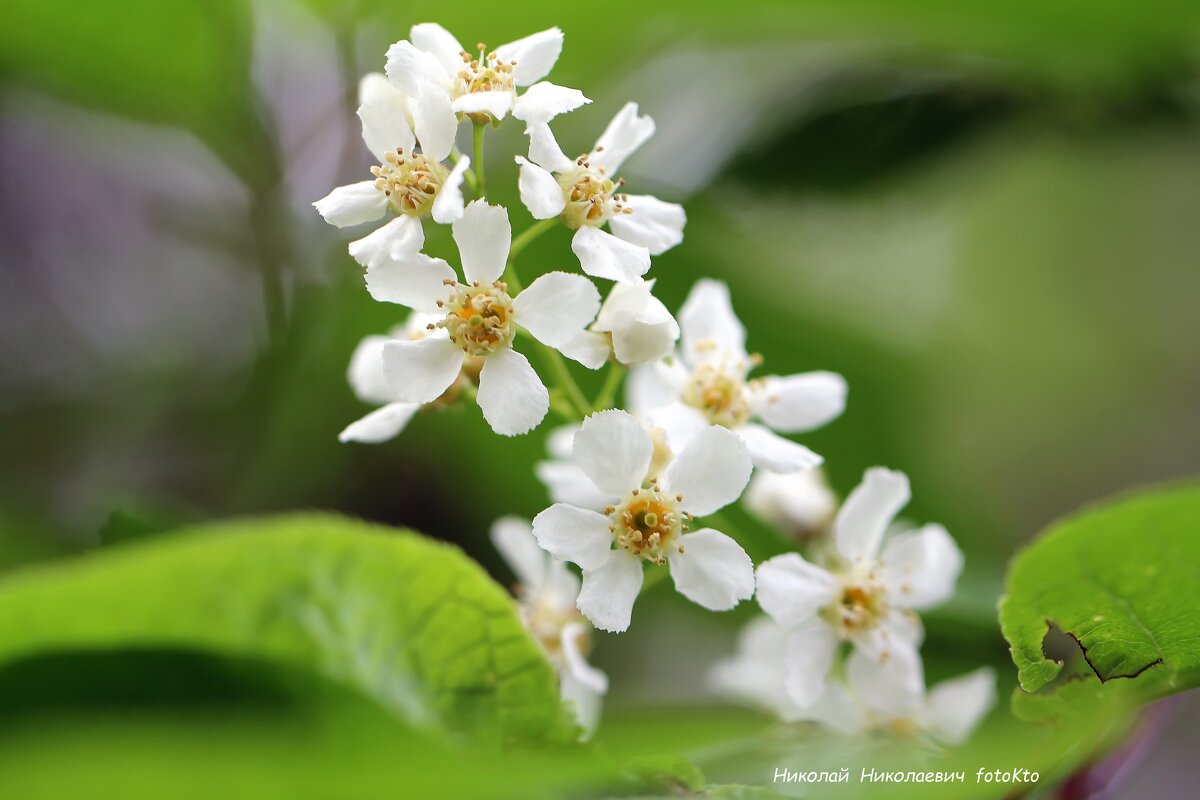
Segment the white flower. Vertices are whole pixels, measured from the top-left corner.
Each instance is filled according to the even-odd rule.
[[[795,703],[786,692],[788,630],[767,617],[752,619],[739,636],[737,653],[713,665],[708,681],[717,693],[774,714],[786,722],[814,722],[846,735],[877,733],[904,738],[923,736],[943,745],[955,745],[963,742],[995,703],[995,674],[986,667],[941,683],[927,692],[922,679],[918,686],[905,688],[891,684],[875,685],[873,669],[864,669],[864,655],[853,653],[846,664],[845,680],[832,680],[819,701],[806,708]]]
[[[367,236],[350,244],[350,254],[365,267],[421,249],[425,238],[418,219],[429,214],[439,223],[450,223],[461,217],[463,210],[462,180],[470,159],[461,157],[452,169],[443,163],[453,147],[453,130],[446,136],[437,136],[432,133],[420,136],[421,152],[415,152],[416,139],[412,125],[414,117],[419,121],[423,112],[421,106],[394,86],[381,73],[367,74],[360,83],[360,106],[358,110],[364,141],[381,164],[372,168],[373,179],[338,187],[313,205],[326,221],[341,228],[381,219],[390,208],[397,217]]]
[[[453,133],[457,126],[458,114],[465,114],[477,121],[500,121],[510,112],[518,119],[531,123],[542,123],[590,102],[581,92],[540,80],[551,71],[562,50],[564,33],[558,28],[550,28],[488,51],[482,43],[477,45],[478,56],[466,51],[450,32],[435,23],[422,23],[411,27],[410,39],[397,42],[387,50],[386,74],[401,90],[419,99],[427,118],[416,120],[419,137],[423,127]],[[517,87],[530,87],[518,94]]]
[[[618,112],[598,140],[592,152],[573,160],[564,155],[547,124],[537,123],[529,125],[530,145],[529,158],[515,157],[521,166],[519,186],[522,201],[537,220],[558,217],[570,228],[576,230],[571,246],[587,275],[620,281],[635,282],[650,268],[650,256],[660,254],[682,242],[686,216],[682,207],[647,195],[630,195],[618,192],[625,181],[616,177],[623,162],[655,132],[654,122],[647,116],[639,116],[637,103],[628,103]],[[600,230],[607,223],[613,233]]]
[[[693,516],[706,516],[739,498],[753,469],[744,448],[734,435],[715,426],[697,435],[687,449],[670,460],[661,474],[653,470],[654,442],[638,420],[621,410],[609,410],[588,416],[573,439],[573,455],[577,464],[609,502],[601,512],[559,502],[539,514],[532,523],[539,545],[554,556],[575,562],[583,571],[583,586],[576,605],[597,628],[618,633],[628,628],[633,605],[643,583],[642,560],[661,565],[668,562],[676,589],[687,598],[710,610],[727,610],[753,595],[753,565],[743,549],[729,536],[712,529],[687,532]]]
[[[654,281],[639,280],[635,282],[619,282],[614,284],[590,330],[610,335],[613,354],[619,362],[626,365],[655,362],[671,354],[680,335],[679,325],[666,307],[652,293]]]
[[[744,501],[747,508],[764,520],[782,530],[795,540],[805,541],[811,539],[827,531],[837,507],[837,498],[828,484],[822,470],[816,468],[791,473],[757,472],[748,486]]]
[[[571,704],[586,739],[594,730],[599,720],[603,695],[607,692],[608,680],[605,673],[591,666],[585,658],[591,643],[590,628],[575,606],[580,587],[579,579],[562,563],[538,548],[528,521],[513,517],[496,520],[491,531],[491,540],[518,578],[517,599],[521,619],[558,673],[562,698]]]
[[[550,458],[535,464],[535,474],[547,489],[552,502],[594,509],[603,508],[613,500],[612,496],[599,488],[573,458],[574,436],[580,430],[580,425],[566,425],[553,430],[547,438],[547,450]],[[643,427],[653,443],[653,450],[648,473],[655,475],[662,474],[674,455],[666,444],[665,433],[660,429],[647,426],[643,423]]]
[[[850,659],[865,681],[885,693],[919,695],[923,680],[918,648],[923,633],[915,613],[938,605],[951,597],[964,560],[961,552],[943,527],[935,525],[883,538],[890,522],[910,498],[909,482],[902,473],[874,467],[866,472],[863,482],[849,495],[833,523],[837,557],[828,569],[809,562],[795,552],[777,556],[758,566],[757,595],[760,606],[777,622],[788,627],[786,688],[791,700],[804,709],[820,701],[840,642],[850,642],[857,653]]]
[[[386,441],[401,433],[423,404],[398,400],[384,373],[382,356],[385,344],[392,340],[417,341],[432,337],[446,338],[448,334],[444,329],[436,327],[440,316],[412,312],[404,324],[396,326],[385,336],[375,335],[365,337],[356,348],[352,356],[347,376],[348,381],[359,400],[381,406],[343,429],[339,436],[340,442],[378,443]],[[477,359],[468,359],[458,379],[435,402],[439,404],[447,404],[457,400],[463,388],[475,386],[481,364]]]
[[[459,248],[465,283],[461,283],[447,262],[416,252],[367,269],[367,288],[377,300],[400,303],[421,312],[439,315],[438,326],[448,334],[410,342],[389,341],[383,348],[384,373],[398,400],[425,404],[437,398],[458,378],[467,359],[481,359],[476,399],[492,429],[505,436],[526,433],[542,421],[550,405],[548,392],[525,356],[511,348],[519,326],[536,339],[593,368],[601,366],[573,347],[599,309],[600,297],[594,285],[584,277],[555,271],[542,275],[516,297],[510,296],[507,285],[500,281],[511,245],[511,230],[506,209],[476,199],[453,226],[453,236]]]
[[[820,427],[841,414],[845,407],[846,385],[842,376],[824,371],[749,379],[749,373],[760,361],[746,353],[744,327],[733,312],[727,285],[707,278],[696,283],[680,311],[681,351],[670,363],[647,364],[632,369],[628,384],[629,409],[667,431],[672,449],[681,449],[693,434],[713,423],[731,429],[744,441],[757,467],[778,472],[792,472],[819,466],[823,461],[816,453],[776,433],[797,433]]]
[[[806,708],[794,703],[787,691],[787,629],[768,617],[762,616],[752,620],[739,632],[736,654],[715,662],[709,670],[708,683],[717,694],[775,715],[784,722],[817,722],[849,736],[862,732],[866,723],[865,713],[840,684],[832,684],[818,701]]]

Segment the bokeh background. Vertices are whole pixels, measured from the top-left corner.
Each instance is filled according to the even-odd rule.
[[[468,42],[500,43],[555,24],[567,34],[554,81],[583,88],[595,102],[555,124],[566,152],[583,152],[626,98],[656,118],[658,134],[623,170],[633,185],[687,205],[686,243],[656,260],[657,292],[674,309],[698,276],[723,278],[771,371],[838,370],[852,387],[845,416],[803,440],[826,457],[831,484],[843,494],[875,463],[906,470],[915,488],[910,517],[943,522],[969,554],[958,600],[930,620],[933,677],[980,661],[1007,662],[993,618],[1007,557],[1054,518],[1116,491],[1200,473],[1200,8],[1193,3],[886,0],[774,2],[451,3],[296,0],[58,4],[6,0],[0,21],[0,569],[77,554],[196,521],[293,509],[327,509],[414,529],[455,542],[508,581],[485,536],[494,517],[535,513],[547,503],[530,470],[544,449],[543,431],[512,441],[491,435],[474,407],[422,415],[400,439],[383,446],[339,445],[337,431],[365,412],[343,379],[354,343],[401,320],[400,309],[372,302],[344,245],[351,236],[325,225],[309,205],[335,185],[361,179],[370,163],[354,118],[356,82],[414,22],[438,20]],[[0,729],[99,706],[256,704],[263,693],[245,675],[185,654],[124,654],[96,663],[60,662],[57,683],[40,668],[0,679]],[[687,704],[700,696],[704,663],[727,650],[743,614],[701,615],[663,591],[638,606],[630,636],[601,638],[595,659],[614,675],[613,714],[651,699]],[[1152,756],[1131,773],[1127,791],[1197,784],[1196,765],[1182,756],[1197,732],[1185,698]],[[510,123],[488,139],[490,187],[519,227],[529,219],[514,191],[521,130]],[[550,233],[524,259],[550,269],[571,258],[565,230]],[[86,717],[45,734],[59,747],[85,749]],[[131,676],[176,674],[173,685]],[[430,247],[450,248],[443,230]]]

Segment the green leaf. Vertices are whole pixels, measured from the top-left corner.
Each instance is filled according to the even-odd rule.
[[[1109,699],[1138,703],[1200,685],[1200,536],[1200,488],[1194,484],[1135,496],[1087,511],[1053,526],[1014,560],[1008,576],[1007,592],[1000,602],[1000,619],[1024,692],[1038,692],[1059,676],[1064,662],[1047,656],[1042,643],[1053,624],[1073,638],[1094,678],[1069,682],[1046,696],[1014,706],[1025,716],[1043,716],[1051,707],[1065,712]],[[1040,701],[1051,704],[1036,712],[1032,706]]]
[[[68,563],[19,571],[0,580],[0,662],[51,652],[139,647],[190,648],[310,668],[363,693],[415,725],[480,744],[569,741],[575,732],[559,700],[556,675],[520,622],[508,594],[456,548],[415,535],[327,515],[298,515],[203,526],[149,542],[103,551]]]

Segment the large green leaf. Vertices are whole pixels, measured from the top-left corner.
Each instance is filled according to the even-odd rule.
[[[508,594],[456,548],[415,535],[326,515],[300,515],[205,526],[140,545],[132,544],[58,565],[18,571],[0,580],[0,662],[56,651],[146,647],[192,648],[309,667],[360,691],[416,725],[482,744],[559,741],[572,739],[572,728],[560,703],[555,674],[521,624]]]
[[[1055,525],[1014,560],[1000,607],[1001,628],[1010,645],[1022,689],[1036,693],[1060,675],[1064,662],[1046,656],[1043,642],[1053,624],[1074,639],[1091,673],[1083,682],[1071,682],[1071,696],[1038,698],[1050,707],[1064,711],[1088,705],[1098,697],[1143,702],[1200,684],[1200,592],[1200,489],[1195,484],[1136,496],[1093,509]],[[1034,717],[1029,699],[1023,699],[1017,710]]]

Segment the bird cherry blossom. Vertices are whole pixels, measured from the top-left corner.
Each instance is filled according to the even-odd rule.
[[[457,380],[469,358],[481,361],[476,399],[486,419],[495,432],[508,436],[526,433],[542,421],[549,407],[549,393],[524,355],[511,348],[519,328],[567,356],[590,362],[589,354],[578,352],[574,344],[594,317],[601,302],[595,286],[582,276],[556,272],[545,273],[514,297],[501,279],[511,244],[511,230],[506,209],[478,200],[472,202],[451,229],[459,250],[465,282],[459,282],[455,271],[443,260],[414,252],[367,270],[368,289],[376,299],[404,304],[419,312],[439,315],[432,327],[444,330],[446,336],[432,336],[416,341],[390,341],[383,346],[383,371],[398,400],[419,403],[432,402]]]
[[[547,489],[552,502],[561,503],[587,508],[604,508],[613,498],[598,487],[573,458],[574,435],[579,431],[580,425],[566,425],[553,430],[547,438],[547,450],[550,458],[535,464],[535,474]],[[639,421],[650,438],[653,446],[650,466],[648,472],[655,475],[661,474],[674,456],[666,442],[665,432]]]
[[[935,524],[884,538],[890,522],[911,497],[908,479],[902,473],[874,467],[866,472],[863,482],[849,495],[833,522],[836,554],[826,568],[809,562],[796,552],[780,555],[763,562],[757,569],[757,597],[762,609],[787,629],[786,689],[790,699],[802,708],[815,704],[822,698],[841,642],[848,642],[856,652],[850,658],[864,681],[886,692],[919,694],[923,677],[918,649],[923,633],[915,612],[939,605],[952,595],[963,561],[962,553],[943,527]]]
[[[613,355],[619,363],[627,365],[655,362],[670,355],[680,334],[679,325],[665,305],[651,294],[655,281],[640,280],[636,282],[618,282],[613,285],[590,330],[608,335]]]
[[[530,144],[529,158],[515,157],[520,167],[519,188],[522,201],[537,220],[559,217],[567,227],[576,231],[571,244],[584,272],[595,277],[637,283],[650,267],[650,255],[659,255],[682,242],[686,216],[681,205],[665,202],[649,195],[631,195],[620,192],[625,180],[616,176],[625,160],[653,135],[655,128],[652,118],[638,115],[638,104],[629,102],[615,115],[590,152],[572,160],[562,152],[547,124],[534,123],[529,126]],[[612,233],[600,229],[607,223]]]
[[[825,371],[749,379],[749,372],[762,361],[745,350],[745,329],[733,310],[726,284],[705,278],[695,284],[679,313],[681,352],[671,361],[639,366],[632,369],[627,390],[630,410],[667,431],[672,448],[680,449],[693,434],[713,424],[731,429],[744,441],[757,467],[772,471],[788,473],[821,465],[821,457],[778,433],[799,433],[819,427],[840,415],[845,406],[846,384],[842,376]]]
[[[655,565],[668,564],[676,589],[687,598],[710,610],[727,610],[753,595],[753,565],[744,550],[730,537],[714,529],[689,530],[694,516],[707,516],[739,498],[753,470],[742,443],[730,432],[714,426],[696,436],[686,449],[674,456],[660,473],[654,464],[654,442],[641,423],[627,412],[613,409],[589,415],[573,438],[574,461],[609,502],[599,510],[558,502],[536,516],[532,526],[539,545],[555,556],[578,564],[584,576],[577,607],[596,627],[613,633],[628,629],[634,602],[643,582],[642,561]]]
[[[790,538],[799,542],[808,542],[823,536],[828,530],[837,508],[837,499],[820,468],[788,473],[760,471],[755,474],[747,489],[744,501],[747,508],[762,519],[778,528]]]
[[[591,647],[591,628],[575,606],[581,582],[564,564],[539,548],[528,521],[515,517],[505,517],[496,521],[491,530],[491,540],[519,580],[516,590],[520,618],[559,675],[561,697],[571,705],[586,738],[593,732],[599,720],[603,695],[607,692],[608,680],[606,674],[587,663],[586,656]]]
[[[417,412],[422,408],[422,404],[398,400],[384,373],[382,357],[385,344],[391,340],[416,341],[432,337],[447,337],[447,331],[436,326],[440,316],[413,312],[404,323],[391,329],[387,335],[373,335],[365,337],[356,348],[352,356],[347,377],[352,389],[359,400],[380,406],[348,426],[339,435],[339,442],[378,443],[386,441],[400,434]],[[465,358],[460,375],[443,394],[433,401],[433,405],[449,405],[454,403],[466,392],[475,391],[482,363],[479,358]]]
[[[460,113],[478,122],[500,122],[509,112],[522,121],[542,123],[590,102],[580,91],[542,81],[557,62],[563,46],[563,33],[557,26],[500,46],[489,52],[484,44],[476,44],[476,53],[468,52],[448,30],[434,23],[421,23],[410,28],[410,39],[397,42],[387,50],[386,74],[401,90],[418,99],[422,116],[416,120],[418,136],[426,129],[454,134]],[[518,87],[530,87],[519,93]]]
[[[848,736],[876,733],[902,739],[926,739],[936,744],[955,745],[963,742],[995,703],[995,673],[988,667],[940,683],[927,692],[923,680],[911,687],[872,683],[873,670],[863,668],[865,656],[856,652],[847,660],[844,679],[832,679],[820,699],[806,708],[796,703],[787,692],[788,630],[768,617],[756,617],[741,630],[735,654],[715,663],[709,671],[709,684],[716,693],[771,713],[785,722],[812,722]]]
[[[464,202],[461,187],[470,160],[463,156],[452,168],[443,163],[450,154],[453,144],[453,134],[438,136],[432,132],[421,137],[418,153],[413,128],[414,117],[420,120],[421,108],[413,99],[393,86],[384,75],[373,73],[365,76],[360,84],[360,105],[358,110],[364,142],[380,164],[370,169],[374,178],[338,187],[313,205],[326,221],[339,227],[348,227],[381,219],[389,209],[397,216],[369,235],[350,244],[350,254],[366,268],[420,249],[424,240],[419,218],[429,215],[438,223],[452,223],[462,216]]]

